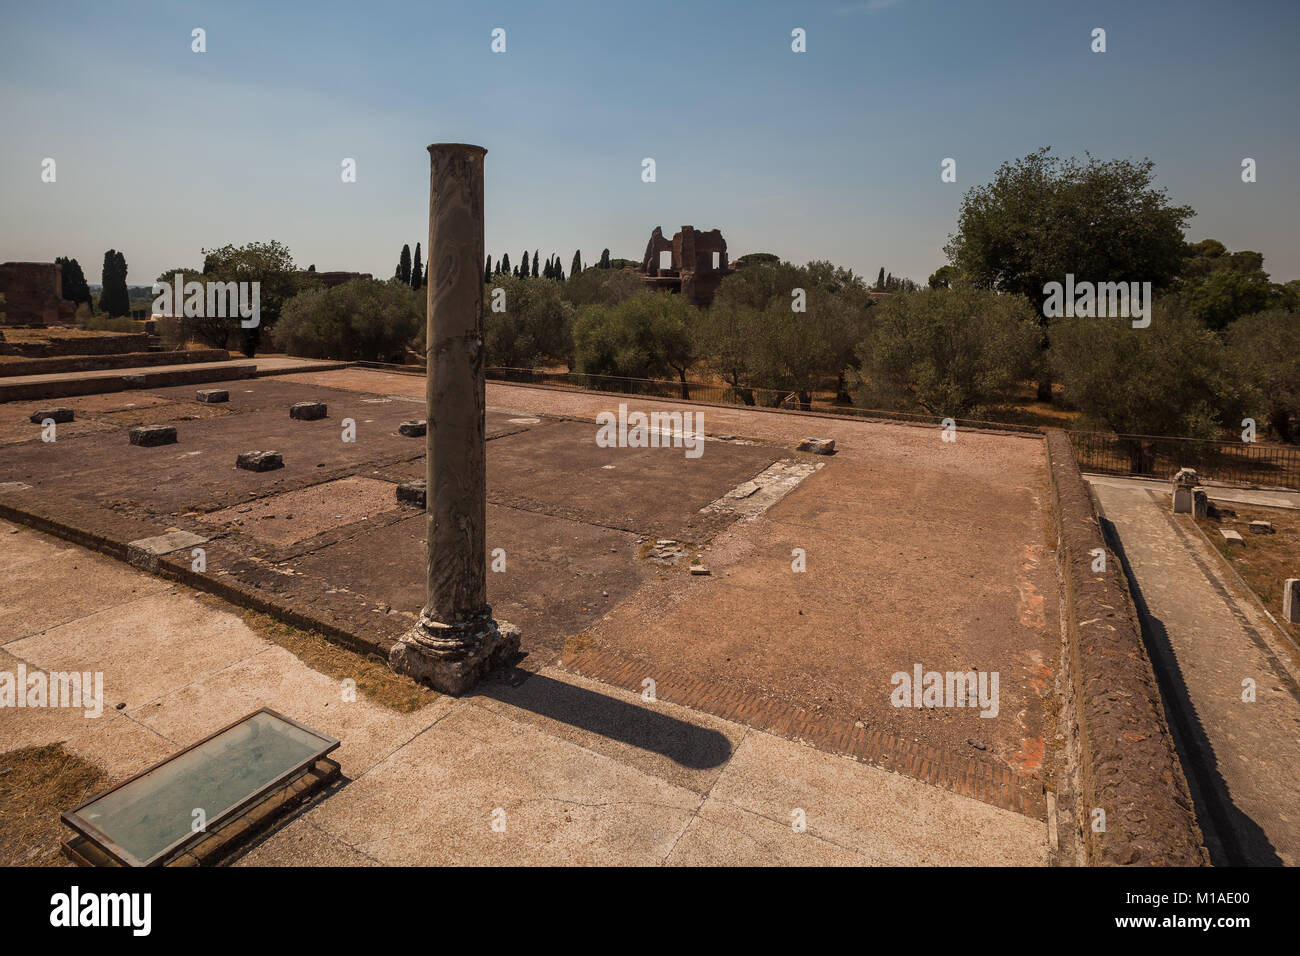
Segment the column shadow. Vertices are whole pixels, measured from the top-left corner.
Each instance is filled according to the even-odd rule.
[[[486,697],[637,748],[660,754],[689,769],[707,769],[723,765],[732,755],[731,743],[723,733],[675,718],[648,704],[635,704],[539,674],[506,667],[501,674],[507,679],[484,682],[476,690],[476,696]]]

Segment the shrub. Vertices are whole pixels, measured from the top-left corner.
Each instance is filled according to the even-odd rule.
[[[357,361],[403,362],[407,349],[422,327],[425,295],[400,282],[358,279],[327,289],[310,289],[292,297],[283,307],[279,320],[269,333],[275,346],[284,352],[305,357]]]
[[[938,289],[898,294],[873,310],[870,333],[857,348],[860,365],[853,399],[859,407],[922,411],[933,416],[980,417],[1004,390],[1032,374],[1042,332],[1025,297],[966,288]]]

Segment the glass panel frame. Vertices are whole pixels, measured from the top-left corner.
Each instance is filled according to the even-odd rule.
[[[113,787],[94,796],[61,815],[62,821],[115,860],[127,866],[161,866],[181,853],[190,845],[206,838],[250,805],[302,775],[317,761],[340,746],[340,742],[267,707],[263,707],[223,727],[199,741]],[[149,793],[147,778],[162,771],[220,737],[252,724],[263,714],[281,724],[310,749],[265,783],[208,817],[204,830],[187,832],[171,843],[142,859],[88,818],[85,811],[97,804],[133,790]]]

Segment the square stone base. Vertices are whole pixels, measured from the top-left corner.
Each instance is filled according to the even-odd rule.
[[[509,662],[519,650],[521,631],[511,624],[494,621],[489,614],[484,621],[469,629],[458,629],[422,619],[390,648],[389,663],[393,670],[406,675],[443,693],[458,697],[492,671]]]

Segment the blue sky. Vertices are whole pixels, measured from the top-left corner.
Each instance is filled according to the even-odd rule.
[[[616,256],[639,258],[652,227],[722,228],[732,255],[769,250],[797,262],[823,257],[872,276],[879,267],[923,281],[939,264],[965,188],[987,181],[999,163],[1047,145],[1064,154],[1151,158],[1173,199],[1197,209],[1187,235],[1260,251],[1275,281],[1300,277],[1299,2],[1063,2],[1055,0],[832,0],[828,2],[478,3],[48,2],[7,9],[0,54],[0,261],[78,257],[93,284],[109,246],[125,252],[131,284],[148,284],[163,268],[201,264],[200,248],[276,237],[289,246],[299,264],[391,275],[401,246],[427,236],[428,143],[471,142],[487,147],[486,212],[489,253],[558,252],[567,268],[576,247],[593,262],[605,246]],[[1258,162],[1258,182],[1242,184],[1239,164],[1247,155]],[[957,184],[939,181],[944,157],[957,159]],[[1089,51],[1094,27],[1107,30],[1107,53]],[[506,29],[507,53],[490,52],[491,30]],[[357,160],[357,183],[340,182],[343,158]],[[807,53],[791,52],[791,29],[807,31]],[[206,29],[207,53],[190,52],[194,27]],[[57,160],[57,182],[41,183],[43,158]],[[642,158],[656,159],[657,182],[641,182]]]

